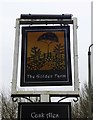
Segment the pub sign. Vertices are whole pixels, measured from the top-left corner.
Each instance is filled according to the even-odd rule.
[[[70,43],[70,26],[31,26],[31,27],[26,26],[22,27],[22,40],[21,59],[21,86],[53,86],[68,85],[72,85],[72,77],[71,66],[71,62]]]
[[[71,120],[71,104],[70,102],[58,103],[53,102],[51,103],[44,102],[42,103],[19,103],[18,114],[18,120],[53,120],[51,119],[56,120]]]

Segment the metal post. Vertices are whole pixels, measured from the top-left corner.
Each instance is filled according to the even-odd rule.
[[[50,101],[49,98],[49,94],[41,94],[41,102],[49,102]]]
[[[19,19],[16,19],[16,27],[15,40],[15,44],[14,57],[13,68],[13,72],[12,85],[12,91],[11,89],[12,94],[15,94],[16,90],[17,82],[17,75],[18,65],[18,61],[19,47],[19,40],[20,28]]]
[[[74,90],[78,92],[79,90],[79,84],[78,71],[78,53],[77,40],[77,27],[78,29],[77,22],[77,18],[73,18],[73,53],[74,57],[73,55],[74,59]]]
[[[90,49],[93,45],[92,43],[89,47],[88,56],[88,83],[89,93],[89,97],[88,106],[89,104],[88,111],[88,116],[89,120],[92,120],[92,106],[91,93],[91,53]]]

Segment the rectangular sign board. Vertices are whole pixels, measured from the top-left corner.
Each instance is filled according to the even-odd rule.
[[[45,102],[41,103],[19,103],[18,116],[18,120],[51,120],[49,119],[53,120],[51,119],[56,120],[71,120],[71,103],[66,102],[58,103],[52,102],[54,103],[48,103]]]
[[[32,27],[22,27],[22,43],[21,62],[21,86],[51,86],[68,85],[72,85],[71,59],[70,50],[70,26],[40,26],[36,27],[34,26]]]

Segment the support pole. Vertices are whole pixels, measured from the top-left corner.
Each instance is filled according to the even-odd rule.
[[[20,26],[19,19],[16,19],[16,27],[15,40],[15,45],[14,56],[14,60],[13,64],[14,62],[13,68],[13,72],[12,85],[12,90],[11,88],[12,94],[14,94],[16,93],[17,79],[17,75],[18,71],[17,73],[18,69],[18,62],[19,48],[19,38],[20,30]]]
[[[74,57],[73,55],[74,59],[74,91],[80,92],[79,91],[79,84],[78,71],[78,53],[77,40],[77,27],[78,29],[77,22],[77,18],[73,18],[73,53]]]
[[[50,99],[49,95],[50,94],[41,94],[41,102],[50,102],[49,97]]]
[[[89,91],[89,95],[88,106],[89,104],[88,109],[88,116],[89,120],[92,120],[92,104],[91,91],[91,53],[90,49],[93,45],[92,43],[89,47],[88,56],[88,85]]]

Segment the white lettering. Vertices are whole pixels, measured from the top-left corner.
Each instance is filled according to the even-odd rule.
[[[59,118],[59,114],[53,113],[47,113],[46,116],[48,118]]]
[[[65,75],[55,74],[56,79],[57,78],[62,78],[67,76]]]
[[[34,119],[43,118],[48,118],[46,119],[53,118],[59,118],[59,114],[50,112],[51,113],[40,113],[32,112],[31,114],[31,118],[36,118]]]
[[[33,78],[34,80],[35,76],[33,75],[29,75],[28,73],[27,78],[31,78],[29,79]]]
[[[39,113],[39,114],[34,112],[32,113],[31,114],[31,118],[44,118],[44,113]]]

